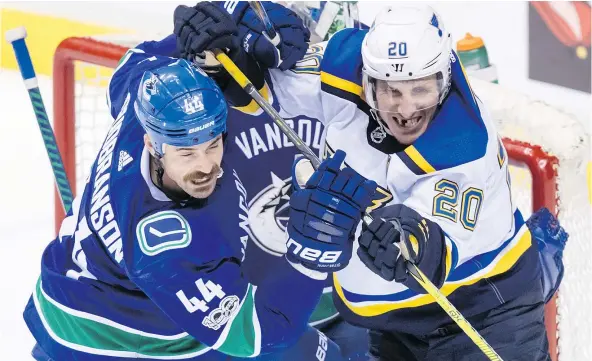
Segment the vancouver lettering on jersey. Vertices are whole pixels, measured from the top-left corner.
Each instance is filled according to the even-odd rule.
[[[238,212],[239,220],[239,225],[241,229],[247,233],[244,235],[240,236],[240,241],[242,245],[241,249],[242,253],[242,261],[244,261],[245,255],[245,249],[247,245],[249,229],[248,210],[246,204],[247,192],[238,175],[233,168],[233,175],[235,179],[235,184],[236,188],[240,194],[239,199],[239,207],[242,212]]]
[[[275,124],[265,123],[264,128],[265,134],[260,134],[258,130],[253,127],[246,131],[241,132],[238,136],[235,136],[235,142],[249,160],[262,153],[288,147],[292,147],[295,145],[281,131],[279,127]],[[321,149],[322,126],[320,122],[311,120],[306,118],[295,118],[293,119],[286,119],[286,122],[310,148]]]

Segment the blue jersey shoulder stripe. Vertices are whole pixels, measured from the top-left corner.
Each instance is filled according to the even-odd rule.
[[[363,39],[367,31],[358,29],[343,29],[334,35],[329,41],[325,50],[320,69],[321,81],[321,90],[354,103],[360,103],[361,97],[363,92],[362,85],[362,66],[361,47]]]
[[[485,155],[489,136],[478,106],[465,74],[457,57],[453,54],[454,61],[451,62],[452,79],[450,93],[437,111],[435,116],[425,133],[414,142],[413,148],[404,150],[423,172],[428,173],[450,168],[474,161],[481,158]]]

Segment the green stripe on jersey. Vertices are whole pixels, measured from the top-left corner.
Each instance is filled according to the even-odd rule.
[[[239,357],[249,357],[256,356],[260,353],[261,332],[255,307],[254,296],[256,287],[249,284],[249,286],[241,307],[235,317],[231,320],[231,324],[227,326],[228,330],[226,337],[220,346],[214,348],[228,355]]]
[[[88,353],[110,356],[135,357],[158,359],[178,359],[191,358],[207,352],[210,348],[185,333],[172,336],[156,335],[132,329],[101,317],[74,310],[60,304],[46,295],[42,290],[41,280],[39,278],[34,294],[36,308],[50,336],[57,342],[69,348]]]
[[[322,323],[332,319],[338,315],[338,311],[334,305],[332,294],[332,289],[323,292],[318,303],[309,319],[309,323],[312,327]]]

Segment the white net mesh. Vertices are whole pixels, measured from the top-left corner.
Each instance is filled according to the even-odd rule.
[[[84,188],[86,178],[107,132],[109,126],[113,120],[110,115],[106,100],[106,91],[108,82],[113,70],[110,69],[77,61],[75,62],[76,72],[79,76],[75,86],[75,112],[76,166],[76,194],[81,194]]]
[[[570,236],[564,255],[565,273],[558,297],[559,360],[592,360],[592,339],[590,323],[592,319],[592,286],[591,241],[592,210],[590,203],[586,169],[590,158],[590,137],[577,119],[543,103],[496,85],[472,79],[472,85],[476,92],[484,101],[498,124],[498,128],[503,136],[541,146],[545,152],[557,157],[559,161],[557,184],[559,200],[559,220]],[[513,194],[524,211],[530,208],[531,192],[529,192],[532,182],[524,173],[514,167],[512,175]]]
[[[592,210],[589,202],[586,177],[586,164],[590,158],[589,137],[576,119],[540,102],[530,99],[525,96],[477,79],[471,79],[473,88],[486,105],[497,123],[502,136],[542,146],[544,151],[556,156],[559,160],[558,182],[560,221],[570,235],[564,261],[566,265],[566,274],[559,293],[558,311],[560,360],[588,360],[592,358],[592,349],[590,327],[589,323],[592,319],[590,303],[592,295],[592,268],[588,260],[591,254],[590,231],[592,220]],[[105,96],[110,70],[77,61],[76,101],[76,174],[77,192],[82,191],[87,175],[112,120],[108,112]],[[532,177],[529,170],[516,162],[512,162],[512,195],[527,218],[532,212]]]

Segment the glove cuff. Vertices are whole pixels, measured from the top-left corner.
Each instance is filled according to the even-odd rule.
[[[326,280],[328,275],[327,273],[313,270],[307,268],[302,265],[303,264],[298,263],[294,263],[288,260],[287,260],[290,265],[295,269],[304,275],[312,279],[319,280]]]
[[[238,25],[243,17],[244,13],[249,9],[249,3],[246,1],[214,1],[213,4],[226,12],[232,18],[234,22]]]

